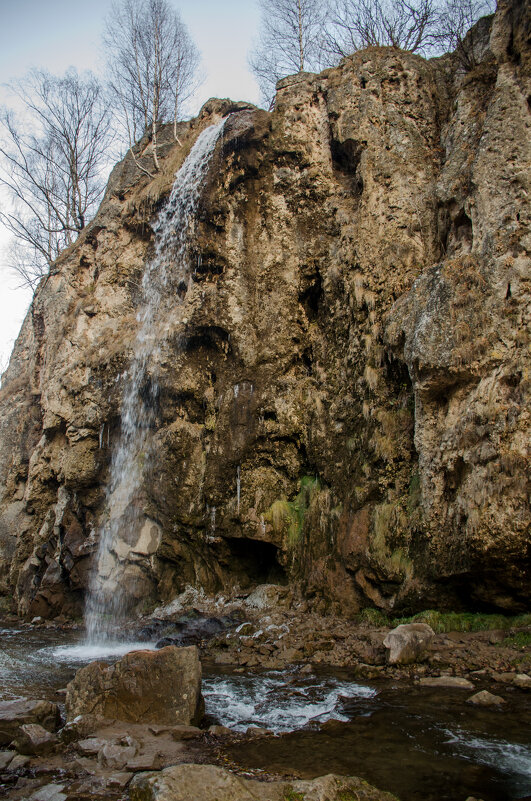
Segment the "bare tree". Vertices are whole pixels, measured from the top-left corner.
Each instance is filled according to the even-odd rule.
[[[4,108],[0,116],[0,182],[10,197],[13,207],[8,211],[0,211],[0,221],[14,237],[17,244],[12,250],[11,264],[25,284],[34,285],[48,270],[61,251],[73,242],[95,212],[103,192],[111,136],[109,111],[103,99],[101,86],[91,73],[80,76],[72,67],[62,78],[41,70],[32,70],[25,79],[10,85],[21,111],[17,114]]]
[[[439,13],[438,26],[438,43],[444,50],[454,52],[462,69],[467,71],[473,68],[478,62],[482,55],[479,49],[484,32],[476,24],[480,17],[494,13],[496,6],[495,0],[447,0]]]
[[[329,7],[328,24],[323,39],[323,47],[331,56],[337,59],[369,46],[389,46],[413,52],[427,52],[434,44],[437,31],[438,17],[438,10],[435,0],[357,0],[332,0]]]
[[[198,76],[199,54],[178,14],[171,8],[167,0],[123,0],[118,4],[114,4],[106,24],[104,43],[107,53],[110,89],[118,107],[125,134],[124,138],[133,155],[132,147],[136,140],[150,130],[152,138],[154,167],[158,171],[157,133],[162,122],[173,120],[175,138],[177,138],[177,121],[181,117],[183,106],[199,85]]]
[[[259,41],[250,54],[249,61],[250,67],[259,84],[263,100],[270,104],[274,98],[275,84],[281,78],[294,73],[322,68],[320,42],[325,16],[324,4],[319,0],[259,0],[262,14]]]
[[[472,54],[478,49],[473,43],[474,36],[466,35],[482,14],[487,14],[494,10],[495,0],[409,0],[329,0],[327,22],[321,45],[331,59],[337,59],[369,46],[388,46],[428,56],[439,55],[448,50],[456,51],[464,63],[467,59],[467,50]]]

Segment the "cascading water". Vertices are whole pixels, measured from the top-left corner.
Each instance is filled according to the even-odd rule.
[[[86,604],[87,642],[94,644],[107,640],[133,604],[141,598],[146,581],[143,565],[159,544],[160,531],[156,523],[145,516],[141,496],[143,481],[150,459],[150,433],[155,423],[158,392],[156,365],[164,333],[160,327],[160,307],[172,288],[189,286],[191,275],[188,254],[188,243],[203,180],[216,144],[224,126],[225,120],[202,131],[176,176],[170,197],[155,224],[155,256],[146,266],[142,282],[143,302],[137,317],[139,324],[132,361],[126,374],[121,413],[121,436],[113,453],[106,497],[106,523],[100,530],[99,545]],[[181,304],[176,290],[170,298],[174,307]],[[173,308],[173,323],[178,324],[178,312]]]

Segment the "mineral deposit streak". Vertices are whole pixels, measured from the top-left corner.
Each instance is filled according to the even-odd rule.
[[[107,490],[106,521],[100,531],[98,550],[86,604],[87,639],[91,644],[110,639],[111,633],[126,615],[142,591],[143,562],[156,549],[158,526],[144,514],[142,496],[143,477],[149,468],[151,433],[155,423],[158,392],[157,369],[159,347],[165,336],[160,324],[162,306],[171,296],[173,323],[179,324],[180,291],[189,285],[191,273],[188,250],[188,244],[203,181],[216,144],[224,126],[224,119],[201,133],[176,176],[168,202],[160,213],[154,226],[155,238],[155,255],[146,265],[142,282],[142,303],[137,317],[139,326],[130,367],[125,376],[121,415],[121,434],[113,453]]]

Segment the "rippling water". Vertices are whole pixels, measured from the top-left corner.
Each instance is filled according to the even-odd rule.
[[[264,674],[252,675],[235,674],[231,676],[207,675],[203,682],[203,691],[207,712],[217,718],[225,725],[237,731],[244,731],[251,725],[267,728],[275,732],[284,732],[301,728],[310,723],[322,723],[332,718],[345,721],[350,719],[343,709],[343,699],[370,698],[378,694],[374,688],[328,676],[320,678],[295,676],[290,678],[284,671]]]

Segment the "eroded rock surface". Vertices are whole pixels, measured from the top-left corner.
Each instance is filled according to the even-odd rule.
[[[201,690],[201,667],[196,646],[184,647],[167,646],[157,651],[133,651],[111,666],[101,662],[94,662],[79,670],[67,687],[66,706],[68,720],[73,720],[79,715],[89,715],[99,719],[113,719],[142,723],[173,724],[187,724],[199,722],[203,713]]]
[[[100,212],[38,288],[3,381],[0,399],[1,445],[0,591],[15,598],[22,615],[79,614],[105,510],[105,490],[112,451],[119,439],[124,373],[132,357],[143,268],[154,247],[151,223],[170,190],[174,174],[203,128],[230,113],[201,195],[198,219],[190,242],[191,282],[166,298],[157,315],[165,336],[147,369],[146,384],[156,375],[158,390],[152,441],[153,459],[134,504],[142,523],[123,543],[124,585],[133,605],[170,600],[191,583],[209,592],[264,583],[296,584],[331,611],[350,613],[366,606],[413,610],[441,605],[483,605],[506,610],[521,610],[529,601],[529,508],[525,469],[529,453],[529,176],[531,167],[529,5],[522,0],[501,0],[494,21],[483,25],[482,62],[465,75],[451,56],[431,61],[388,48],[370,48],[344,60],[338,68],[281,81],[273,113],[226,101],[208,101],[198,118],[179,126],[179,143],[162,130],[161,172],[152,181],[127,158],[115,168]]]

